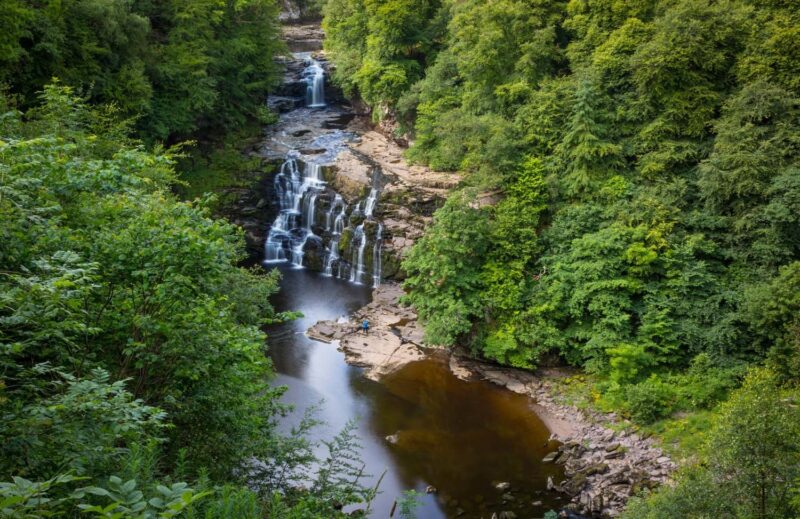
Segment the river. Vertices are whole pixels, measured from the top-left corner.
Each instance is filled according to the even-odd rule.
[[[547,476],[558,476],[558,466],[540,463],[547,450],[548,430],[531,409],[529,399],[483,381],[465,382],[454,377],[443,360],[435,357],[411,364],[377,382],[362,377],[360,368],[349,366],[334,345],[314,341],[303,334],[317,320],[337,319],[350,313],[369,301],[371,289],[302,269],[280,267],[283,273],[281,292],[273,299],[277,310],[296,310],[304,313],[302,318],[269,331],[269,347],[277,375],[275,383],[289,387],[283,400],[296,406],[295,420],[307,407],[321,403],[317,416],[327,424],[314,432],[315,438],[331,438],[351,419],[358,420],[358,434],[361,439],[363,460],[373,481],[385,471],[380,493],[373,506],[375,519],[388,517],[394,500],[403,490],[414,489],[423,492],[430,485],[437,489],[436,493],[423,495],[418,519],[457,517],[490,519],[492,512],[513,511],[521,518],[541,517],[546,510],[563,505],[558,494],[546,490]],[[500,482],[510,483],[510,490],[501,490],[495,487]],[[397,444],[389,443],[385,437],[396,434]]]

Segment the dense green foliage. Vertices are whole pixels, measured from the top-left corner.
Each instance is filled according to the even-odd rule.
[[[533,367],[553,355],[603,376],[602,394],[644,422],[676,410],[711,406],[736,385],[745,364],[768,356],[786,378],[797,377],[800,246],[800,88],[800,14],[791,1],[630,1],[580,0],[407,2],[403,1],[331,0],[326,19],[329,49],[340,73],[338,81],[376,107],[376,117],[394,116],[413,142],[407,156],[436,168],[470,172],[463,189],[437,213],[434,225],[406,260],[408,301],[418,309],[432,342],[445,345],[464,344],[486,358],[521,367]],[[689,398],[680,392],[684,384],[713,388],[700,398]],[[386,80],[400,78],[387,89]]]
[[[383,109],[393,102],[422,77],[426,64],[426,59],[437,46],[446,19],[441,16],[441,2],[437,0],[424,1],[402,0],[388,2],[376,0],[359,1],[343,0],[327,0],[323,9],[325,15],[323,26],[326,31],[325,48],[336,56],[335,78],[348,94],[354,93],[357,89],[367,102]]]
[[[274,312],[267,300],[278,288],[278,276],[236,266],[245,257],[242,230],[210,216],[209,199],[181,202],[170,192],[176,177],[171,151],[147,151],[107,109],[93,109],[61,85],[46,86],[39,107],[22,115],[3,97],[0,103],[0,326],[0,482],[0,517],[33,517],[75,515],[79,510],[97,517],[171,517],[180,513],[193,517],[338,517],[341,504],[369,502],[376,490],[361,486],[361,467],[351,426],[327,445],[329,454],[324,462],[314,458],[315,445],[304,437],[314,422],[310,417],[286,437],[276,432],[277,421],[288,411],[276,400],[283,390],[268,386],[270,373],[261,325],[289,317]]]
[[[423,0],[330,0],[326,14],[327,47],[340,72],[334,79],[373,107],[375,118],[394,118],[398,133],[412,142],[407,157],[436,169],[466,171],[466,182],[435,215],[434,223],[405,260],[407,300],[420,313],[430,342],[446,346],[464,345],[483,358],[527,369],[557,359],[590,371],[595,404],[619,410],[641,424],[655,423],[676,413],[715,409],[742,381],[750,365],[767,364],[772,371],[756,371],[720,413],[703,466],[687,472],[678,486],[637,505],[629,517],[794,517],[789,491],[797,476],[799,435],[796,405],[780,398],[800,377],[800,9],[788,0],[533,0],[443,0],[435,5]]]
[[[796,404],[797,392],[788,392],[782,388],[775,374],[767,369],[756,369],[748,375],[743,385],[722,407],[718,423],[708,439],[706,465],[684,468],[676,485],[657,494],[650,500],[634,500],[625,515],[632,519],[680,519],[690,517],[755,517],[759,518],[796,517],[800,507],[792,490],[800,473],[800,412]]]
[[[273,57],[282,46],[277,25],[278,6],[274,0],[177,0],[163,1],[141,0],[74,0],[38,2],[7,0],[0,9],[0,85],[5,84],[29,106],[36,101],[36,94],[55,76],[94,102],[116,105],[124,116],[136,118],[140,136],[148,141],[190,136],[199,131],[231,129],[258,115],[267,91],[278,79]]]

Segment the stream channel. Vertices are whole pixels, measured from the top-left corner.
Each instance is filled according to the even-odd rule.
[[[380,221],[380,171],[374,170],[371,188],[366,186],[361,200],[345,200],[329,186],[332,173],[324,168],[358,135],[348,122],[354,118],[345,104],[333,102],[325,107],[320,64],[308,54],[295,54],[294,67],[304,66],[298,77],[308,80],[308,95],[284,96],[276,101],[284,103],[280,122],[267,133],[261,151],[281,164],[272,185],[270,208],[275,219],[265,243],[263,262],[266,269],[278,268],[284,273],[280,292],[272,300],[277,311],[302,311],[303,317],[268,330],[270,354],[277,372],[275,383],[289,387],[282,400],[297,407],[291,420],[298,421],[306,408],[320,404],[316,417],[326,422],[312,433],[316,439],[331,438],[351,420],[356,420],[368,482],[374,482],[383,474],[379,495],[372,505],[371,518],[388,518],[395,500],[405,490],[414,489],[422,493],[418,519],[500,517],[537,518],[566,504],[558,493],[546,489],[548,475],[558,481],[562,467],[540,461],[555,446],[547,441],[550,433],[532,409],[530,399],[484,381],[462,381],[451,373],[443,353],[410,364],[376,382],[363,377],[359,368],[348,365],[335,345],[313,341],[303,333],[317,321],[342,319],[370,301],[372,286],[381,282],[380,259],[383,228]],[[338,240],[349,232],[349,248],[343,251]],[[436,491],[424,493],[430,485]]]

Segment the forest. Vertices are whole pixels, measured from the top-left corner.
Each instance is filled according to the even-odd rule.
[[[277,85],[279,69],[273,58],[283,45],[279,32],[277,4],[272,0],[220,1],[80,0],[36,2],[6,0],[0,13],[0,83],[5,84],[23,109],[36,105],[39,92],[55,78],[76,89],[82,98],[93,104],[116,106],[118,118],[132,119],[137,137],[147,143],[166,142],[172,144],[198,135],[232,130],[253,118],[267,116],[263,101],[269,88]]]
[[[798,511],[789,504],[798,468],[797,382],[800,378],[800,12],[792,0],[534,0],[329,0],[324,7],[325,47],[336,66],[334,78],[349,95],[361,97],[371,108],[372,118],[411,144],[407,158],[438,170],[467,172],[466,182],[435,215],[435,222],[405,261],[407,300],[425,321],[426,338],[435,345],[465,347],[479,357],[524,369],[566,363],[588,374],[582,389],[591,405],[621,412],[643,426],[689,428],[689,437],[718,425],[718,441],[675,488],[635,507],[629,517],[795,517]],[[785,395],[768,404],[761,392]],[[764,421],[761,431],[746,431],[753,421]],[[739,428],[730,425],[728,413],[738,413]],[[721,446],[739,441],[736,454]]]
[[[420,314],[429,344],[466,350],[478,359],[523,369],[569,365],[578,373],[563,390],[578,404],[624,415],[637,430],[671,441],[683,462],[674,486],[644,490],[629,501],[628,518],[800,517],[800,15],[796,0],[319,0],[299,2],[302,10],[320,10],[334,81],[350,99],[365,102],[374,122],[408,145],[407,160],[465,176],[404,262],[406,302]],[[229,142],[239,131],[275,122],[263,101],[281,79],[279,5],[273,0],[3,0],[0,14],[0,517],[215,517],[336,518],[351,504],[368,508],[378,489],[364,485],[358,440],[350,426],[321,444],[308,438],[318,421],[310,414],[288,433],[280,427],[291,409],[279,401],[284,388],[274,386],[263,327],[295,317],[273,309],[268,298],[279,290],[279,275],[244,266],[244,232],[215,214],[216,194],[184,199],[194,142]],[[413,517],[412,495],[398,503],[400,517]]]

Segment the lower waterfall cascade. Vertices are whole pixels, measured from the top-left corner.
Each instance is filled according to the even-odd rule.
[[[363,284],[370,279],[373,287],[380,285],[382,277],[382,262],[383,226],[374,215],[379,199],[380,169],[374,168],[372,174],[372,186],[367,196],[353,204],[348,204],[341,195],[330,188],[323,177],[324,166],[304,159],[298,151],[290,151],[273,180],[279,211],[269,231],[265,246],[265,264],[289,262],[296,268],[306,268],[307,248],[313,246],[318,250],[324,250],[321,263],[321,269],[324,275],[345,279],[357,284]]]

